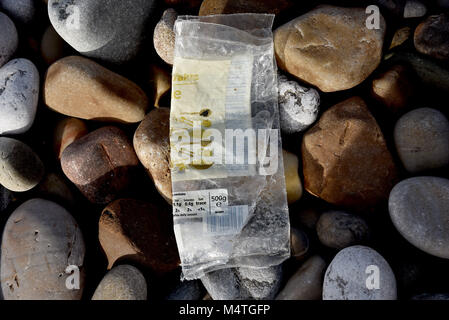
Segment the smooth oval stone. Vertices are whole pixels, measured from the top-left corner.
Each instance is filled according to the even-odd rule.
[[[184,280],[177,285],[166,298],[166,300],[201,300],[204,296],[205,292],[204,288],[199,280],[192,280],[190,281]]]
[[[324,92],[334,92],[353,88],[362,82],[377,68],[381,61],[383,44],[386,27],[385,20],[381,14],[379,18],[379,28],[369,29],[366,26],[368,16],[363,8],[348,8],[322,5],[277,28],[274,33],[274,39],[275,53],[278,64],[281,69],[304,81],[317,87]]]
[[[132,185],[138,168],[138,159],[130,142],[124,132],[116,127],[108,126],[96,130],[70,144],[63,152],[61,158],[61,166],[64,173],[78,188],[89,201],[99,204],[105,204],[110,202],[115,199],[118,195]]]
[[[170,9],[165,10],[160,20],[157,24],[154,31],[153,36],[153,41],[154,47],[157,53],[165,62],[169,64],[173,64],[173,59],[175,43],[175,34],[173,29],[175,21],[178,15],[174,9],[168,8]]]
[[[78,119],[74,118],[67,118],[58,122],[55,129],[53,142],[54,150],[58,159],[60,159],[62,154],[66,147],[76,140],[86,135],[88,131],[86,124],[82,121]]]
[[[419,52],[444,61],[449,60],[449,13],[442,13],[444,14],[430,16],[415,29],[414,38],[415,47]]]
[[[170,150],[169,131],[170,109],[166,108],[156,108],[150,112],[140,124],[134,135],[133,142],[134,148],[140,161],[146,169],[155,184],[156,188],[163,197],[170,203],[172,198],[172,190],[170,166]]]
[[[437,177],[414,177],[402,181],[396,185],[390,193],[389,204],[389,210],[392,221],[399,233],[411,243],[418,248],[430,254],[443,258],[449,259],[449,225],[447,222],[449,219],[449,180]]]
[[[291,134],[301,132],[308,128],[316,119],[319,111],[320,99],[319,93],[314,89],[300,86],[297,82],[288,80],[286,76],[278,76],[279,94],[278,98],[279,104],[280,121],[281,129],[284,133]]]
[[[319,256],[313,256],[306,261],[304,263],[288,281],[285,286],[280,292],[276,298],[276,300],[320,300],[322,295],[323,276],[326,266],[324,259]]]
[[[404,18],[413,18],[422,17],[426,15],[427,11],[427,7],[421,2],[417,0],[407,0],[404,7],[404,11],[403,14]]]
[[[39,92],[39,72],[33,63],[29,60],[20,58],[12,60],[0,68],[0,135],[5,134],[19,134],[28,131],[34,122],[38,102]]]
[[[394,138],[397,151],[400,158],[406,170],[413,173],[433,169],[437,169],[449,165],[449,121],[440,111],[429,108],[419,108],[411,111],[402,116],[396,123],[394,131]]]
[[[157,274],[162,274],[173,270],[179,266],[179,257],[173,230],[172,215],[168,208],[141,201],[130,199],[119,199],[109,204],[102,212],[99,223],[99,241],[108,259],[109,264],[107,268],[111,268],[118,259],[129,259],[149,268]]]
[[[0,183],[6,188],[15,192],[22,192],[27,191],[35,187],[41,180],[44,174],[44,165],[40,159],[30,147],[18,140],[5,137],[0,137]]]
[[[84,55],[114,63],[124,63],[136,57],[142,47],[147,31],[147,24],[152,15],[155,1],[151,0],[48,0],[48,13],[51,23],[60,36],[76,50]]]
[[[29,24],[33,19],[36,11],[35,6],[33,0],[0,0],[0,9],[7,13],[12,19],[21,24]]]
[[[65,42],[54,29],[50,24],[44,33],[42,37],[40,51],[41,49],[41,54],[43,58],[47,64],[51,64],[60,59],[63,58],[65,49]]]
[[[75,56],[70,56],[59,60],[50,66],[45,77],[44,96],[46,105],[52,110],[70,116],[88,120],[109,121],[128,123],[140,122],[144,118],[148,103],[147,96],[139,86],[127,79],[86,58]]]
[[[0,30],[3,30],[0,34],[0,67],[4,65],[9,60],[16,50],[18,46],[18,34],[16,28],[14,24],[8,16],[1,12],[0,13]]]
[[[363,246],[353,246],[341,250],[334,258],[327,269],[325,274],[323,286],[323,300],[395,300],[397,296],[396,282],[395,277],[389,265],[381,255],[371,248]],[[379,277],[378,289],[376,289],[375,280],[372,283],[370,277],[375,277],[377,269]],[[373,272],[371,268],[375,269]]]
[[[119,265],[108,272],[101,281],[94,293],[92,300],[147,300],[147,286],[145,278],[139,270],[131,265]]]
[[[307,253],[309,248],[309,240],[307,234],[301,230],[293,227],[292,226],[290,232],[291,252],[291,256],[297,260],[301,260]]]
[[[338,211],[330,211],[322,214],[317,224],[317,234],[320,241],[325,246],[337,249],[342,249],[349,246],[365,242],[369,236],[369,228],[365,220],[358,216],[344,212]]]
[[[234,268],[222,269],[206,273],[201,279],[204,286],[213,300],[269,300],[274,298],[279,290],[282,279],[282,265],[264,268]]]
[[[82,234],[75,220],[64,208],[53,202],[36,198],[27,201],[17,208],[9,218],[4,229],[1,248],[1,286],[4,298],[8,300],[73,300],[82,298],[84,272],[82,268],[84,263],[85,248]],[[67,266],[76,266],[79,270],[79,289],[67,289],[66,282],[69,275],[65,273]]]

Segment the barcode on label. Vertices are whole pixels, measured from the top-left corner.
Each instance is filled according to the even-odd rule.
[[[248,205],[243,205],[241,206],[231,206],[226,208],[226,213],[221,215],[206,215],[203,221],[206,232],[210,233],[219,234],[235,234],[240,232],[242,228],[246,218],[248,214]]]

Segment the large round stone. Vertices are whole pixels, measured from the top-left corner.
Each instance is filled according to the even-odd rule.
[[[53,202],[41,199],[32,199],[19,206],[8,219],[3,234],[1,248],[1,287],[4,298],[8,300],[70,300],[81,299],[84,281],[84,273],[83,269],[85,250],[82,233],[73,217],[61,206]],[[73,282],[66,270],[79,271],[79,276],[73,275]],[[80,283],[75,283],[78,279]]]
[[[361,83],[375,70],[381,61],[383,42],[386,26],[384,19],[381,14],[378,28],[370,29],[366,26],[368,16],[363,8],[346,8],[330,6],[321,6],[277,28],[274,34],[275,52],[279,67],[302,80],[316,86],[324,92],[331,92],[349,89]]]
[[[430,254],[444,258],[449,259],[449,210],[449,180],[437,177],[413,177],[400,182],[395,186],[391,192],[389,200],[389,208],[390,216],[397,230],[412,244],[418,248]]]
[[[336,255],[327,269],[325,274],[323,288],[323,300],[395,300],[397,296],[396,279],[389,265],[381,255],[371,248],[363,246],[352,246],[342,250]]]

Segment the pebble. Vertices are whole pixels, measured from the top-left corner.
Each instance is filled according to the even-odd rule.
[[[432,59],[422,55],[412,52],[399,52],[394,54],[390,60],[395,63],[405,63],[411,66],[414,71],[419,77],[424,85],[434,88],[438,89],[445,92],[449,91],[449,70],[441,66]]]
[[[414,38],[415,47],[419,52],[444,61],[449,61],[449,13],[430,16],[415,29]]]
[[[200,280],[185,281],[186,280],[179,283],[166,298],[166,300],[200,300],[204,297],[205,291],[202,285]]]
[[[154,47],[158,55],[167,63],[171,65],[173,64],[175,42],[174,23],[178,16],[177,12],[173,9],[169,8],[170,9],[165,10],[160,20],[157,24],[154,31],[153,36],[153,41]]]
[[[394,35],[389,48],[390,50],[403,44],[409,39],[412,32],[411,28],[407,26],[405,27],[403,27],[397,30],[396,31]]]
[[[65,42],[54,29],[53,26],[50,25],[46,30],[43,35],[41,41],[41,46],[40,48],[41,54],[46,63],[50,65],[63,57],[65,52]]]
[[[67,210],[56,203],[36,198],[27,201],[17,208],[9,218],[4,229],[1,247],[1,286],[4,299],[9,300],[80,300],[83,291],[84,277],[84,270],[83,270],[85,251],[83,236],[76,222]],[[75,266],[79,268],[79,289],[75,290],[66,288],[66,281],[70,280],[65,272],[67,266]]]
[[[170,203],[172,198],[172,190],[170,166],[170,150],[169,131],[170,109],[166,108],[156,108],[151,111],[140,124],[134,135],[133,142],[134,148],[139,159],[142,164],[147,170],[155,185],[160,194]]]
[[[247,0],[243,1],[239,0],[204,0],[201,4],[199,12],[199,16],[213,15],[218,14],[250,13],[267,13],[278,14],[288,9],[292,6],[294,2],[290,0],[279,0],[275,1],[269,0]]]
[[[353,245],[360,244],[368,240],[370,233],[369,227],[364,219],[358,216],[348,213],[340,211],[328,211],[321,215],[316,227],[318,238],[322,244],[328,247],[336,249],[342,249]]]
[[[320,99],[319,93],[314,89],[300,86],[296,81],[289,81],[286,77],[282,75],[278,77],[278,86],[279,94],[278,98],[279,104],[280,121],[281,129],[284,133],[291,134],[301,132],[308,128],[316,120],[319,111]]]
[[[18,140],[6,137],[0,137],[0,184],[11,191],[18,192],[22,192],[27,191],[35,187],[41,180],[44,174],[44,165],[38,156],[29,146]]]
[[[420,108],[411,111],[402,116],[397,122],[394,129],[394,138],[397,151],[400,158],[406,170],[412,173],[416,173],[421,171],[446,167],[449,163],[449,121],[440,111],[430,108]]]
[[[28,24],[33,21],[35,14],[36,10],[34,0],[0,0],[0,9],[10,16],[14,21],[20,24],[24,25]]]
[[[449,180],[444,178],[436,177],[414,177],[402,181],[395,186],[391,192],[389,200],[389,212],[394,225],[401,235],[412,244],[425,252],[442,258],[449,259],[449,226],[447,222],[449,218]]]
[[[306,260],[303,264],[288,281],[285,286],[280,292],[276,298],[276,300],[321,300],[322,294],[323,276],[326,266],[324,259],[317,255],[315,255]]]
[[[55,153],[58,159],[60,159],[63,152],[68,145],[87,134],[88,130],[86,125],[83,121],[76,118],[65,118],[57,123],[54,133],[53,141],[53,145]]]
[[[145,278],[138,269],[130,265],[119,265],[110,270],[104,277],[99,284],[94,293],[92,300],[147,300],[147,286]]]
[[[0,28],[2,31],[0,34],[0,68],[7,62],[8,62],[16,50],[18,46],[18,35],[17,30],[14,24],[8,16],[1,12],[0,13]]]
[[[0,68],[0,135],[9,134],[19,134],[28,131],[34,122],[39,96],[39,72],[33,63],[29,60],[20,58],[12,60]]]
[[[79,56],[70,56],[59,60],[50,66],[45,77],[44,94],[44,99],[47,106],[54,111],[73,117],[89,120],[122,122],[123,123],[134,123],[139,122],[144,118],[148,103],[148,99],[144,91],[134,83],[127,79],[105,68],[93,61]]]
[[[396,300],[397,296],[396,281],[393,272],[385,259],[377,252],[369,247],[361,246],[351,246],[340,251],[334,258],[327,269],[325,274],[323,286],[323,300]],[[377,267],[379,278],[378,289],[369,289],[368,287],[376,285],[375,281],[369,281],[375,278]],[[374,268],[372,272],[369,267]]]
[[[393,112],[397,112],[408,106],[413,96],[415,89],[415,81],[412,72],[406,67],[402,65],[394,65],[388,69],[388,70],[381,74],[373,80],[371,93],[374,98],[386,106],[390,110]]]
[[[173,230],[172,216],[168,209],[157,205],[137,200],[129,199],[119,199],[109,204],[102,212],[99,223],[99,240],[108,260],[108,269],[112,268],[114,264],[117,260],[122,258],[131,260],[141,265],[149,268],[157,274],[162,274],[176,269],[179,265],[179,258]]]
[[[137,56],[141,50],[147,32],[146,25],[152,17],[155,1],[151,0],[109,0],[103,5],[99,5],[97,0],[48,0],[48,15],[54,28],[62,38],[76,50],[86,56],[118,64],[128,62]]]
[[[129,188],[135,179],[138,167],[138,160],[131,143],[123,131],[115,127],[107,126],[96,130],[70,144],[63,152],[61,158],[61,166],[64,173],[70,181],[72,181],[90,202],[100,204],[106,204],[118,197],[121,193]]]
[[[71,190],[67,184],[65,179],[58,174],[53,172],[49,172],[43,179],[36,188],[39,195],[44,198],[47,198],[61,204],[73,205],[76,203],[75,198]]]
[[[280,287],[282,276],[282,266],[277,266],[259,269],[249,268],[234,268],[222,269],[205,274],[201,279],[204,286],[213,300],[272,300],[276,295]]]
[[[356,209],[371,207],[387,201],[390,190],[394,186],[397,176],[397,170],[377,122],[369,111],[364,101],[358,97],[353,97],[334,106],[324,112],[318,122],[305,133],[302,144],[302,151],[304,182],[305,189],[314,195],[330,203]]]
[[[152,64],[149,71],[149,78],[148,82],[153,91],[152,100],[154,106],[158,108],[161,107],[160,102],[162,98],[166,96],[166,94],[170,92],[171,86],[171,75],[164,69],[156,65]]]
[[[307,234],[301,230],[293,227],[291,227],[290,234],[291,258],[292,257],[297,260],[300,260],[304,258],[304,257],[307,253],[309,249],[309,240]]]
[[[274,34],[275,53],[279,68],[306,82],[318,87],[321,91],[331,92],[349,89],[361,83],[376,69],[381,60],[384,35],[386,26],[384,19],[381,15],[379,29],[366,29],[366,17],[365,8],[346,8],[330,6],[321,6],[275,29]]]
[[[12,193],[7,189],[0,185],[0,213],[2,213],[9,205],[13,198]]]
[[[417,18],[425,16],[427,13],[427,8],[423,2],[415,0],[407,0],[404,7],[404,11],[403,14],[404,18]]]
[[[299,162],[298,157],[294,154],[287,151],[283,150],[283,156],[284,170],[285,180],[287,195],[287,200],[289,204],[291,204],[297,201],[302,197],[303,191],[302,184],[299,175]]]

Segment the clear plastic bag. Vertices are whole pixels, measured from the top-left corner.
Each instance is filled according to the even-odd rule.
[[[263,268],[279,264],[290,256],[290,227],[286,194],[278,111],[277,74],[273,47],[272,26],[274,15],[258,14],[234,14],[198,17],[194,16],[179,16],[175,24],[176,41],[175,46],[170,127],[174,228],[183,270],[183,278],[189,280],[202,277],[205,273],[224,268],[238,267]],[[215,129],[216,135],[209,135],[210,129]],[[206,152],[207,147],[213,150]]]

